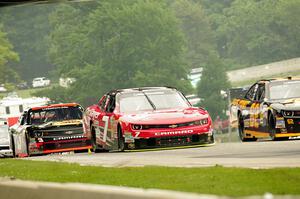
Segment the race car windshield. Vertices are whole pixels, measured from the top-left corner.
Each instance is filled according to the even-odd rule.
[[[30,112],[30,118],[29,124],[35,125],[39,125],[45,123],[57,121],[69,120],[82,119],[82,114],[81,110],[77,107],[60,107],[58,108],[51,108],[36,110]]]
[[[130,93],[122,94],[120,98],[120,111],[124,113],[133,112],[147,111],[156,110],[170,109],[179,108],[185,108],[189,107],[188,103],[187,102],[183,97],[183,96],[176,91],[168,90],[164,91],[149,91],[142,93],[141,92],[135,93]]]
[[[280,84],[278,84],[270,85],[270,99],[272,100],[276,100],[294,98],[300,98],[300,81],[291,81],[289,82],[284,82]]]

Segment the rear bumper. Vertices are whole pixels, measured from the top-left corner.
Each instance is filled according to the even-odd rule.
[[[61,152],[74,151],[80,150],[91,149],[91,142],[89,139],[85,138],[79,138],[81,139],[62,140],[56,141],[40,142],[31,144],[29,150],[30,150],[30,154],[45,154]]]

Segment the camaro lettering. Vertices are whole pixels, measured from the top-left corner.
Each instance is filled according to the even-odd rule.
[[[155,133],[156,136],[161,135],[172,135],[185,134],[189,134],[195,132],[192,130],[183,130],[181,131],[176,131],[162,132]]]

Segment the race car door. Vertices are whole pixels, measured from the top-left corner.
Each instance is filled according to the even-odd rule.
[[[264,108],[265,88],[265,83],[256,83],[252,88],[251,92],[249,92],[247,96],[250,101],[248,105],[249,109],[249,117],[248,130],[250,130],[252,135],[256,137],[263,137],[267,136],[263,129],[264,119],[263,115],[264,115]]]
[[[101,143],[97,143],[100,145],[105,149],[110,150],[115,149],[114,144],[115,146],[114,139],[113,126],[114,116],[113,112],[115,105],[115,103],[114,96],[107,94],[105,98],[100,101],[99,106],[101,110],[100,114],[99,114],[97,119],[98,123],[98,128],[95,129],[96,137],[100,139],[96,139]]]

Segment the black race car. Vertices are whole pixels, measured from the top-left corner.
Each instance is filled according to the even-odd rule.
[[[238,125],[238,130],[241,141],[255,141],[259,138],[263,138],[270,137],[274,140],[280,140],[292,138],[300,138],[300,79],[299,79],[289,77],[285,79],[276,79],[260,80],[250,87],[244,98],[238,98],[233,100],[231,107],[231,116],[235,117],[230,120],[234,123],[236,121]]]

